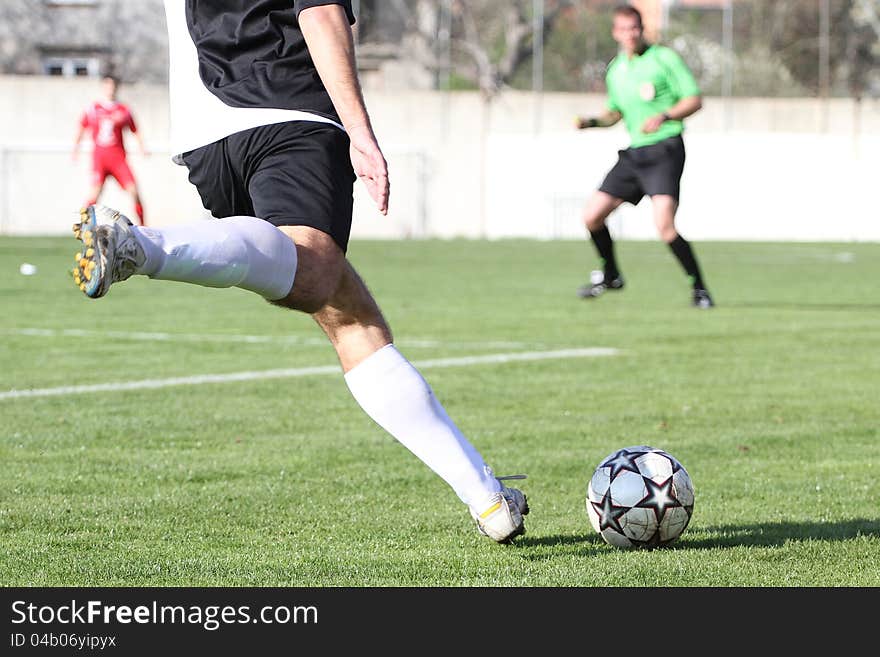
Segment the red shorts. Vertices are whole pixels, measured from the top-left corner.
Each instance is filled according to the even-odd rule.
[[[126,159],[125,151],[117,148],[95,148],[93,154],[93,165],[91,179],[94,186],[102,185],[109,175],[116,179],[120,186],[124,188],[131,186],[135,181]]]

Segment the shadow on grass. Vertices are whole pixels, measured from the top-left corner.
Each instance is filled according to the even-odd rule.
[[[597,533],[590,534],[554,535],[535,537],[528,535],[515,539],[516,545],[520,547],[558,548],[562,551],[584,555],[591,554],[606,547],[605,543]],[[527,558],[533,559],[550,558],[549,554],[543,553],[531,555]]]
[[[847,521],[827,522],[783,522],[742,525],[723,525],[691,528],[682,539],[660,549],[695,550],[745,546],[778,547],[790,542],[814,540],[819,541],[845,541],[862,536],[880,538],[880,520],[856,519]],[[516,540],[516,544],[523,547],[558,547],[568,552],[595,553],[608,547],[597,533],[589,534],[557,535],[538,537],[525,536]]]
[[[863,536],[880,538],[880,520],[862,519],[831,522],[783,522],[742,525],[723,525],[695,528],[693,535],[684,537],[678,547],[689,549],[708,549],[722,547],[749,546],[780,546],[787,542],[812,540],[827,541],[843,541]]]

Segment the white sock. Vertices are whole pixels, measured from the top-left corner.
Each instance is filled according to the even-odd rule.
[[[219,219],[203,220],[183,225],[158,228],[132,226],[134,231],[147,256],[145,264],[137,273],[144,274],[156,279],[180,281],[211,287],[240,287],[254,292],[269,300],[285,298],[292,288],[297,266],[296,246],[290,238],[272,224],[254,217],[237,216]]]
[[[463,502],[479,510],[486,509],[493,495],[502,488],[479,453],[466,439],[450,418],[423,377],[396,349],[390,344],[372,354],[345,375],[346,382],[353,396],[367,414],[448,483]]]

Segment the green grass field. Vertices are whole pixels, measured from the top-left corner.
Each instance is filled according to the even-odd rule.
[[[595,258],[587,242],[477,241],[353,242],[349,255],[379,299],[403,353],[413,361],[588,347],[616,347],[619,355],[423,368],[447,410],[499,474],[528,473],[521,487],[531,500],[526,533],[514,546],[497,545],[477,533],[465,508],[445,484],[358,408],[338,373],[90,392],[56,388],[335,365],[335,354],[309,317],[277,308],[242,290],[217,290],[137,278],[118,285],[102,300],[85,299],[66,274],[79,243],[72,238],[6,238],[0,239],[0,380],[0,585],[21,586],[880,586],[880,244],[696,243],[717,307],[709,312],[691,309],[685,278],[665,246],[658,242],[619,243],[627,290],[588,302],[574,296]],[[588,523],[584,502],[587,481],[598,461],[619,447],[640,444],[664,448],[683,461],[696,486],[695,516],[674,546],[649,552],[618,550],[604,544]],[[33,277],[18,274],[22,261],[39,267]],[[8,393],[32,389],[58,392],[16,397]]]

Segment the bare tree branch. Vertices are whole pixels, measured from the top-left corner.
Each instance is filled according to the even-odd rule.
[[[531,4],[529,0],[514,0],[505,3],[499,13],[497,5],[465,0],[455,0],[451,5],[453,28],[451,38],[454,47],[470,59],[473,66],[473,80],[487,99],[492,98],[509,83],[519,69],[534,53],[534,28],[528,8]],[[435,48],[440,13],[449,9],[445,0],[419,0],[415,3],[407,0],[389,0],[389,4],[403,19],[407,32],[420,43],[419,47],[410,49],[406,54],[419,64],[438,72],[445,64]],[[561,11],[573,4],[570,0],[549,0],[550,10],[544,14],[542,29],[545,37],[551,33]],[[495,29],[495,33],[500,29],[504,47],[498,61],[493,61],[491,44]],[[421,18],[428,12],[436,19],[427,25]],[[486,19],[500,13],[502,19],[500,23]]]

